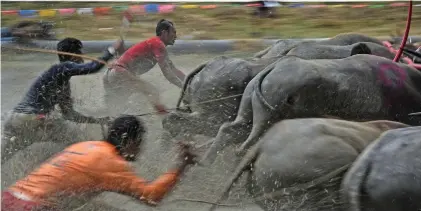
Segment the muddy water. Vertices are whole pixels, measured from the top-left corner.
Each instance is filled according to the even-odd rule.
[[[171,194],[157,207],[148,207],[128,197],[113,193],[103,193],[94,201],[103,205],[89,204],[78,210],[112,210],[111,207],[123,210],[143,211],[150,210],[164,210],[185,211],[189,210],[206,211],[211,205],[201,203],[173,201],[180,198],[214,201],[221,192],[222,184],[233,170],[235,158],[232,154],[234,149],[229,150],[209,168],[193,167],[189,169]],[[1,110],[2,114],[13,108],[21,99],[33,81],[39,74],[57,61],[57,57],[53,55],[37,54],[16,54],[9,53],[1,55]],[[144,146],[142,156],[133,164],[138,174],[147,179],[152,180],[167,170],[174,158],[174,153],[169,146],[162,147],[167,144],[159,139],[162,129],[160,116],[147,116],[142,117],[148,128],[148,139]],[[86,76],[78,76],[71,79],[72,93],[75,103],[75,109],[83,113],[98,116],[106,116],[103,103],[104,92],[101,77],[105,69],[99,73]],[[2,166],[2,189],[6,187],[23,176],[52,154],[64,147],[56,144],[46,143],[38,143],[18,153],[8,162]],[[150,72],[141,77],[152,81],[161,92],[163,101],[169,108],[174,106],[180,91],[177,87],[169,83],[163,76],[157,66]],[[186,73],[192,70],[199,64],[211,58],[216,55],[183,55],[181,56],[172,56],[172,60],[177,67]],[[152,107],[146,102],[144,96],[131,96],[130,102],[121,103],[130,103],[131,107],[127,114],[139,114],[152,111]],[[228,200],[224,202],[228,204],[237,203],[247,203],[250,199],[246,193],[245,188],[240,188],[244,183],[244,179],[236,187]],[[82,125],[87,140],[101,139],[100,127],[96,125]],[[254,205],[247,205],[232,207],[222,207],[217,210],[253,210],[260,211],[261,209]]]

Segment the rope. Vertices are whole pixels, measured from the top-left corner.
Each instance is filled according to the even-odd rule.
[[[29,51],[45,53],[56,54],[66,55],[78,57],[87,59],[98,62],[105,65],[109,65],[107,62],[100,60],[94,57],[83,55],[66,52],[54,50],[40,49],[35,48],[17,47],[8,47],[2,46],[1,48],[11,49],[18,50]]]
[[[219,101],[236,97],[244,95],[242,94],[235,94],[237,95],[233,95],[225,97],[215,99],[199,102],[200,103],[187,104],[183,106],[179,107],[171,108],[165,110],[167,110],[172,111],[170,110],[175,110],[180,108],[187,107],[194,105],[200,105],[209,103]],[[151,115],[160,114],[160,112],[150,112],[146,113],[135,115],[136,116],[146,116]]]
[[[176,203],[181,201],[192,202],[208,204],[219,206],[226,207],[237,207],[242,205],[244,205],[239,203],[235,204],[221,204],[208,201],[204,200],[195,199],[183,198],[178,198],[180,199],[175,199],[165,202],[166,203],[162,205],[172,204],[170,203]]]
[[[212,202],[204,200],[196,199],[182,198],[174,199],[165,203],[165,204],[183,201],[201,203],[209,204],[212,205],[212,211],[216,206],[235,207],[241,207],[245,205],[249,205],[256,204],[256,202],[264,201],[268,199],[271,199],[285,195],[290,195],[291,192],[294,192],[306,190],[316,187],[322,183],[339,175],[345,171],[349,168],[351,164],[345,164],[345,165],[337,169],[309,182],[290,187],[284,188],[280,190],[269,193],[264,193],[259,196],[253,198],[247,202],[231,204],[221,204],[217,202]]]

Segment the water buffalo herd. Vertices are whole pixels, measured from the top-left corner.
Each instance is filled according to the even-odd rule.
[[[394,55],[377,39],[357,34],[341,34],[332,38],[320,41],[300,41],[282,40],[248,58],[234,58],[220,56],[200,65],[187,76],[175,111],[165,116],[162,122],[164,128],[171,137],[192,137],[202,135],[210,137],[210,146],[198,162],[203,166],[210,167],[227,146],[237,146],[236,154],[240,161],[226,185],[221,200],[227,197],[231,187],[244,172],[248,172],[247,189],[254,198],[254,202],[265,210],[287,210],[320,211],[324,210],[377,211],[421,211],[421,116],[409,114],[421,111],[421,72],[403,61],[393,62]]]

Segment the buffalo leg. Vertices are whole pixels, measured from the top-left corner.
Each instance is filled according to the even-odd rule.
[[[252,99],[253,89],[252,82],[250,82],[243,94],[240,105],[237,117],[233,122],[224,123],[220,128],[214,142],[205,154],[204,158],[199,162],[203,165],[208,165],[212,164],[215,160],[219,152],[232,140],[236,142],[240,142],[246,139],[246,138],[250,133],[250,124],[252,124],[253,118],[253,114]]]
[[[253,125],[252,130],[246,141],[242,143],[240,147],[236,151],[238,155],[244,155],[247,149],[253,145],[258,141],[260,137],[270,126],[272,124],[270,120],[272,119],[274,114],[263,105],[262,104],[255,94],[254,93],[252,101],[253,113]]]

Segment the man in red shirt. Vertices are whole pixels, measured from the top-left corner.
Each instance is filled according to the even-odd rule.
[[[186,145],[181,145],[181,151],[177,161],[171,169],[152,182],[148,182],[144,179],[136,175],[129,165],[128,161],[134,161],[140,150],[140,146],[145,130],[142,122],[133,116],[121,116],[113,121],[106,141],[87,141],[71,145],[44,163],[25,178],[20,180],[3,192],[1,206],[1,211],[36,211],[47,210],[51,211],[69,209],[72,199],[87,200],[100,193],[106,191],[117,192],[134,197],[151,205],[156,205],[171,190],[186,167],[194,162],[194,156]]]
[[[165,112],[165,108],[160,101],[159,91],[151,83],[136,77],[149,71],[158,63],[165,78],[173,84],[181,88],[183,84],[185,76],[182,71],[178,70],[169,58],[166,48],[167,45],[173,45],[177,37],[175,28],[173,23],[167,20],[163,19],[158,22],[156,29],[156,36],[135,45],[128,49],[120,58],[116,60],[112,67],[106,72],[104,76],[105,100],[108,107],[121,108],[122,104],[125,105],[129,97],[135,93],[143,93],[153,105],[156,110]]]

